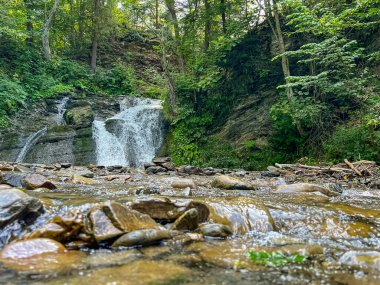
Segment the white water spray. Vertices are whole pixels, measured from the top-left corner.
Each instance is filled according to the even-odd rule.
[[[95,120],[93,124],[93,135],[96,145],[97,164],[107,166],[117,165],[128,166],[141,166],[145,163],[150,162],[156,154],[162,145],[164,132],[163,127],[163,122],[162,101],[151,99],[144,99],[133,97],[126,97],[120,104],[121,112],[103,122]]]

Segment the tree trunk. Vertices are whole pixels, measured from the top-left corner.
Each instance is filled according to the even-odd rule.
[[[54,4],[52,8],[49,13],[48,17],[43,26],[42,37],[43,53],[46,60],[50,61],[51,59],[51,53],[49,39],[49,35],[50,31],[53,21],[54,17],[60,3],[60,0],[55,0]]]
[[[169,11],[171,20],[174,30],[174,35],[177,53],[178,58],[178,62],[180,70],[183,74],[185,71],[185,65],[183,55],[180,48],[180,41],[181,43],[180,34],[178,20],[177,15],[175,9],[175,4],[174,0],[165,0],[165,3]]]
[[[210,10],[210,5],[209,0],[204,0],[205,8],[205,14],[206,20],[205,22],[204,47],[206,51],[208,49],[210,44],[211,31],[211,27]]]
[[[97,62],[97,56],[98,42],[99,24],[100,0],[94,0],[94,4],[93,21],[93,32],[92,41],[91,60],[91,69],[94,74],[96,72]]]
[[[283,54],[287,51],[286,50],[283,34],[281,27],[276,0],[273,0],[273,13],[275,21],[275,27],[277,35],[277,39],[279,47],[280,53]],[[291,74],[290,73],[290,69],[288,57],[282,54],[281,59],[282,69],[286,83],[288,83],[288,78]],[[288,87],[286,91],[289,102],[290,101],[292,100],[293,92],[292,88]]]
[[[226,9],[225,0],[220,0],[221,8],[222,14],[221,12],[222,22],[222,26],[223,34],[226,34]]]
[[[31,45],[33,43],[34,39],[34,30],[33,25],[31,12],[33,4],[33,2],[31,1],[24,0],[24,5],[26,9],[26,14],[27,12],[26,19],[27,17],[26,24],[27,36],[26,41],[28,45]]]

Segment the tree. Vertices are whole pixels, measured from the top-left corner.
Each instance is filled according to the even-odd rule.
[[[43,52],[45,59],[49,61],[51,60],[51,54],[49,38],[50,30],[52,26],[54,17],[60,3],[60,0],[55,0],[53,5],[43,26],[42,36],[42,40]]]

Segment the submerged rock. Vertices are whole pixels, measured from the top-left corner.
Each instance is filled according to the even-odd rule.
[[[125,265],[98,269],[89,274],[62,277],[52,284],[70,284],[74,285],[87,284],[111,284],[134,285],[159,284],[179,284],[182,279],[191,273],[189,269],[171,262],[163,261],[137,260],[137,261],[126,264]]]
[[[141,246],[156,244],[165,239],[170,239],[171,237],[170,232],[166,230],[148,229],[144,229],[146,230],[139,230],[133,231],[122,236],[115,241],[112,245],[112,247],[116,247],[123,246],[127,247],[136,246],[140,245]]]
[[[353,251],[353,250],[347,252],[340,257],[339,262],[346,265],[353,266],[358,266],[366,269],[380,271],[380,252],[378,251]]]
[[[339,196],[339,193],[336,192],[324,187],[315,184],[305,183],[295,183],[297,184],[283,185],[279,185],[276,190],[277,193],[304,193],[315,192],[319,192],[327,196],[332,197]]]
[[[28,221],[33,219],[37,217],[43,210],[43,206],[41,202],[37,199],[28,195],[22,191],[14,188],[10,189],[7,189],[0,191],[0,228],[1,228],[12,222],[16,220],[22,220],[27,219]]]
[[[209,215],[209,210],[207,206],[203,203],[190,200],[171,200],[167,198],[149,198],[147,199],[142,199],[131,203],[131,208],[140,212],[148,215],[156,220],[174,221],[182,215],[186,211],[193,208],[197,209],[199,217],[198,221],[201,222],[206,221]]]
[[[26,175],[22,181],[22,183],[25,189],[32,190],[39,188],[56,189],[57,187],[54,183],[50,181],[45,177],[43,175],[37,174],[28,174],[30,175]]]
[[[249,190],[254,189],[254,187],[238,179],[226,175],[222,175],[217,177],[216,177],[212,183],[212,187],[224,189],[229,190]]]
[[[194,230],[198,227],[198,223],[199,217],[197,209],[193,208],[188,210],[184,213],[175,221],[171,227],[171,229],[176,230],[190,230],[190,231]]]
[[[200,233],[201,233],[205,236],[222,238],[226,238],[228,236],[233,234],[233,233],[232,229],[228,226],[220,224],[208,224],[201,227],[200,228]]]
[[[30,239],[32,240],[18,241],[8,245],[0,252],[0,260],[6,268],[21,272],[25,272],[34,274],[38,273],[49,274],[67,271],[74,268],[78,262],[83,258],[84,254],[80,252],[68,252],[63,245],[55,241],[48,239]]]
[[[230,198],[214,197],[207,202],[207,205],[210,210],[209,220],[214,223],[226,225],[232,229],[234,233],[243,234],[249,231],[255,231],[266,232],[275,230],[275,224],[271,214],[265,205],[258,199],[247,197],[232,197]]]

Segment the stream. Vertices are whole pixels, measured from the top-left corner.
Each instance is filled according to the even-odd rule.
[[[371,189],[346,188],[340,196],[328,197],[318,192],[308,193],[279,193],[274,190],[276,186],[286,184],[284,177],[262,178],[260,172],[247,172],[235,174],[241,181],[257,185],[255,190],[225,190],[212,186],[215,176],[189,175],[173,172],[162,175],[147,175],[142,168],[125,168],[125,173],[119,175],[128,179],[122,182],[107,181],[109,176],[121,171],[110,168],[91,169],[95,175],[92,179],[97,184],[87,185],[62,181],[74,173],[82,173],[89,170],[85,167],[71,167],[67,169],[53,169],[49,166],[38,165],[28,166],[35,173],[42,173],[59,186],[52,190],[44,189],[30,190],[26,192],[43,202],[46,212],[26,228],[11,225],[1,235],[11,234],[20,237],[44,225],[55,216],[77,210],[84,212],[109,199],[127,205],[153,198],[166,198],[183,203],[189,200],[207,205],[210,215],[205,223],[225,224],[232,229],[233,234],[225,238],[201,237],[194,232],[195,238],[186,240],[179,238],[164,240],[155,245],[112,248],[106,245],[73,249],[67,253],[51,257],[47,255],[36,261],[26,259],[9,264],[3,264],[0,269],[0,284],[7,284],[380,284],[380,237],[379,233],[380,215],[380,191]],[[249,250],[260,252],[279,252],[285,254],[301,254],[307,256],[306,262],[299,264],[287,264],[275,267],[256,264],[246,256]],[[173,182],[184,178],[192,180],[197,186],[191,192],[172,187]]]

